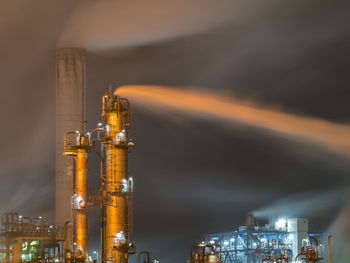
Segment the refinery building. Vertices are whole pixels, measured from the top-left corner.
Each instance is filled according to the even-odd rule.
[[[42,217],[29,218],[14,212],[9,212],[2,215],[1,220],[2,227],[0,231],[0,262],[12,263],[31,262],[54,262],[81,263],[95,261],[106,263],[131,263],[130,257],[136,253],[133,225],[133,206],[134,184],[133,179],[128,170],[128,153],[135,143],[129,138],[130,118],[130,105],[127,99],[116,95],[111,88],[101,98],[101,117],[96,127],[91,127],[85,120],[85,50],[78,48],[62,48],[57,50],[56,57],[56,218],[55,225],[48,224]],[[256,224],[253,215],[247,215],[246,224],[230,232],[205,235],[196,245],[191,248],[189,263],[247,263],[274,262],[278,263],[299,262],[314,263],[323,259],[323,245],[318,243],[319,235],[308,233],[308,218],[271,218],[267,224],[262,226]],[[88,240],[88,213],[94,209],[100,209],[100,251],[89,251]],[[98,175],[100,185],[96,194],[88,193],[88,161],[90,154],[97,154],[100,167]],[[139,253],[139,263],[152,263],[148,252],[143,251]],[[146,255],[142,261],[140,256]]]
[[[320,234],[312,234],[308,232],[308,218],[270,218],[268,223],[264,225],[257,225],[252,214],[248,214],[246,224],[230,232],[210,234],[205,234],[198,244],[192,247],[189,262],[194,263],[208,262],[209,263],[219,262],[226,263],[256,263],[263,262],[290,263],[313,262],[322,261],[324,254],[324,245],[319,243],[321,236]],[[313,261],[307,261],[309,254],[313,255]]]

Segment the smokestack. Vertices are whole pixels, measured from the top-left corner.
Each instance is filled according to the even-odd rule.
[[[62,226],[68,221],[72,221],[71,198],[73,194],[73,163],[71,159],[67,158],[63,155],[64,147],[63,137],[66,132],[74,130],[78,127],[80,122],[84,120],[85,80],[85,70],[86,50],[79,48],[59,48],[56,52],[56,215],[56,225]]]

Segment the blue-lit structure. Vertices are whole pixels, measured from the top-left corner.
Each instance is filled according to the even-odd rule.
[[[230,232],[204,235],[200,244],[192,248],[191,253],[191,263],[200,263],[204,262],[213,263],[261,263],[264,259],[268,261],[271,258],[271,262],[288,263],[292,263],[301,251],[301,247],[305,245],[304,243],[308,241],[309,236],[313,236],[308,233],[308,220],[304,218],[270,219],[270,223],[263,226],[254,225],[254,219],[252,215],[248,215],[246,225]]]

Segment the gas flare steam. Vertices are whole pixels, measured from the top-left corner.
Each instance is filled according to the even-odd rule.
[[[278,133],[318,144],[336,153],[348,156],[350,152],[350,125],[340,124],[320,119],[295,115],[275,110],[269,109],[260,105],[248,103],[234,98],[229,98],[205,91],[193,90],[188,90],[158,86],[129,85],[120,87],[116,90],[116,94],[127,97],[139,105],[146,106],[151,102],[152,106],[165,109],[180,111],[196,115],[218,117],[223,120],[241,123],[265,129],[269,131]]]

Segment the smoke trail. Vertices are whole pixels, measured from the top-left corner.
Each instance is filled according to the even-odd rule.
[[[208,0],[188,0],[166,1],[157,0],[117,1],[102,0],[96,1],[87,0],[82,2],[69,19],[66,27],[59,41],[59,46],[83,46],[91,51],[111,49],[127,46],[132,46],[170,39],[177,37],[191,34],[201,32],[229,21],[244,16],[246,17],[255,10],[262,10],[250,7],[256,7],[257,3],[245,3],[248,1],[241,1],[221,0],[220,2]],[[246,12],[241,12],[243,8]]]
[[[276,132],[319,144],[337,153],[344,155],[349,155],[350,151],[350,126],[315,118],[299,116],[265,108],[259,105],[249,103],[232,98],[225,97],[208,92],[196,90],[183,90],[158,86],[135,86],[131,85],[119,87],[116,91],[117,95],[125,96],[137,103],[143,106],[149,106],[178,111],[209,117],[217,117],[234,122],[238,122],[266,129],[272,132]]]

